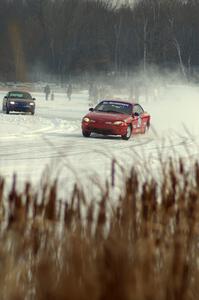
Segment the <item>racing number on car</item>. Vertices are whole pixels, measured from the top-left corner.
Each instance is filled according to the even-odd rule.
[[[140,128],[142,124],[142,120],[140,115],[138,118],[138,120],[137,124],[138,128]]]

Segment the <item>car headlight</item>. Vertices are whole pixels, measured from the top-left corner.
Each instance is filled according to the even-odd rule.
[[[91,121],[90,120],[88,117],[86,117],[82,120],[87,123]]]
[[[31,106],[34,106],[34,103],[30,103]]]
[[[116,121],[112,124],[115,125],[121,125],[126,123],[123,121]]]
[[[16,103],[13,101],[11,101],[8,103],[14,105]]]

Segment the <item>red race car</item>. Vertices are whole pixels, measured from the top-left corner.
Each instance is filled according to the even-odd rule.
[[[150,115],[144,111],[140,104],[127,102],[122,100],[115,99],[113,100],[103,100],[94,108],[89,109],[90,112],[82,119],[82,133],[84,137],[89,137],[92,132],[101,134],[106,135],[120,135],[124,140],[128,140],[132,134],[143,133],[150,128]]]

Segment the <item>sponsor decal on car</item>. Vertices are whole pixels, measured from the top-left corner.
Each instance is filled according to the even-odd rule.
[[[115,103],[117,102],[105,101],[103,101],[103,104],[110,104],[116,106],[118,105],[123,106],[129,107],[130,105],[131,104],[119,102]]]

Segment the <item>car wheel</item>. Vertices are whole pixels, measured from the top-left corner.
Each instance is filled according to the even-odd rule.
[[[132,134],[132,127],[130,125],[127,127],[127,131],[126,134],[122,136],[122,139],[127,140],[129,140]]]
[[[90,137],[91,133],[92,132],[86,131],[82,131],[83,136],[86,137]]]
[[[31,115],[34,115],[35,113],[35,111],[33,111],[32,110]]]
[[[6,108],[6,114],[9,114],[9,110],[10,109]]]
[[[143,134],[144,133],[148,132],[150,127],[150,123],[148,121],[144,129],[144,130]]]

